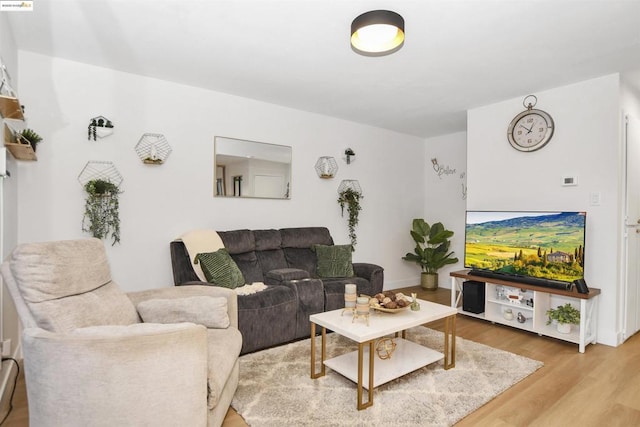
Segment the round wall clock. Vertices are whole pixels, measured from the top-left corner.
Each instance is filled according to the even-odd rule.
[[[527,109],[514,117],[508,128],[507,134],[509,142],[513,148],[520,151],[529,152],[538,150],[546,145],[550,140],[553,135],[554,129],[554,122],[551,116],[547,112],[532,108],[537,104],[537,99],[534,95],[530,95],[524,98],[523,104]],[[529,104],[526,100],[530,100]]]

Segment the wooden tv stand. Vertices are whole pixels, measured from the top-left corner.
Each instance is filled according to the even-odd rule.
[[[579,294],[574,288],[570,291],[531,285],[523,283],[470,275],[468,269],[450,273],[451,279],[451,306],[457,308],[460,314],[482,319],[578,344],[580,353],[584,353],[587,344],[596,343],[597,329],[598,302],[601,289],[589,288],[589,294]],[[554,324],[547,325],[546,310],[569,303],[580,310],[580,326],[573,325],[572,330],[569,334],[559,333]],[[462,309],[463,285],[464,281],[484,282],[485,290],[484,312],[479,314],[466,311]],[[517,292],[523,297],[520,301],[503,296],[511,292]],[[514,319],[508,320],[504,315],[506,309],[512,309]],[[518,313],[522,313],[526,320],[521,324],[517,319]]]

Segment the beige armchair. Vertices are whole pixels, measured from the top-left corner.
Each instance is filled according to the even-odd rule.
[[[1,274],[14,301],[23,327],[22,341],[30,423],[34,426],[125,426],[218,426],[222,423],[238,384],[238,361],[242,340],[237,324],[236,293],[223,288],[200,286],[160,289],[124,294],[112,280],[103,242],[96,239],[76,240],[19,245],[1,266]]]

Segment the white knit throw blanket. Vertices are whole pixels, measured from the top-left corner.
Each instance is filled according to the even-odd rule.
[[[207,253],[214,252],[224,247],[222,240],[216,231],[208,229],[197,229],[185,233],[176,240],[182,240],[188,253],[194,270],[199,279],[204,282],[208,282],[199,264],[195,264],[195,257],[200,253]]]
[[[196,274],[201,281],[208,282],[199,264],[194,263],[197,254],[202,253],[214,252],[224,247],[222,240],[216,231],[208,229],[200,229],[196,230],[192,230],[184,234],[177,239],[182,241],[186,248],[193,267]],[[234,289],[237,295],[250,295],[262,291],[268,287],[262,282],[254,282]]]

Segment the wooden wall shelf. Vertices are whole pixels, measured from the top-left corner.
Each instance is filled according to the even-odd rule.
[[[26,144],[14,143],[6,143],[5,141],[5,146],[8,150],[12,154],[15,159],[22,160],[37,161],[37,157],[30,144]]]
[[[4,128],[4,145],[14,158],[20,160],[37,161],[37,157],[35,152],[32,148],[30,144],[25,144],[19,143],[16,136],[12,130],[5,123]]]
[[[4,119],[9,119],[24,120],[24,115],[19,101],[16,97],[2,96],[0,94],[0,113]]]

